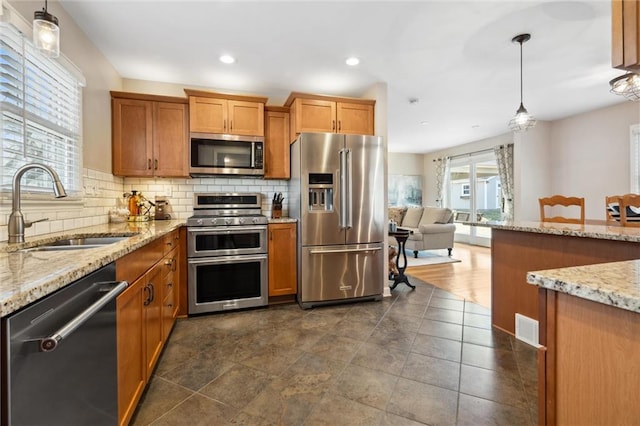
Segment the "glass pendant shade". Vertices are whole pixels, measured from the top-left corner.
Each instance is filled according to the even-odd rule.
[[[537,121],[531,116],[523,105],[524,104],[520,104],[515,116],[510,120],[509,125],[510,129],[518,132],[527,130],[535,126]]]
[[[53,58],[59,57],[60,53],[60,37],[58,23],[58,19],[47,12],[45,6],[45,10],[34,12],[33,29],[33,41],[36,48],[46,56]]]
[[[521,102],[516,114],[509,122],[509,127],[512,131],[519,132],[525,131],[536,126],[536,121],[528,112],[523,103],[523,75],[522,52],[522,46],[524,42],[530,40],[531,36],[530,34],[521,34],[513,37],[512,42],[516,42],[520,44],[520,96]]]
[[[610,81],[611,92],[625,97],[626,98],[631,101],[640,101],[640,75],[630,72]]]

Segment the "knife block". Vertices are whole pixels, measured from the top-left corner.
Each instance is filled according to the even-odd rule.
[[[281,218],[282,216],[282,204],[273,204],[272,207],[272,218],[276,219],[277,218]]]

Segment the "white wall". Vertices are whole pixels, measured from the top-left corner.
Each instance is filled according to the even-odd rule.
[[[389,174],[396,175],[424,175],[424,154],[392,153],[390,151],[388,160]]]
[[[530,220],[535,221],[539,220],[539,209],[538,198],[550,195],[551,191],[552,172],[549,160],[550,156],[550,122],[539,121],[535,127],[526,132],[513,134],[514,142],[514,220]]]
[[[630,193],[630,126],[640,123],[640,102],[626,102],[612,106],[552,122],[550,137],[551,190],[549,194],[558,194],[585,197],[585,218],[590,219],[605,220],[605,196]]]

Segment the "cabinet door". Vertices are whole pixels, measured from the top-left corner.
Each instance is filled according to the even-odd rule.
[[[152,102],[128,99],[112,99],[112,166],[113,174],[119,176],[147,177],[153,175],[152,164],[152,147],[153,139],[152,116]]]
[[[183,104],[163,102],[156,102],[154,105],[154,115],[153,119],[154,127],[153,149],[154,157],[154,162],[153,167],[155,176],[170,177],[188,177],[188,126],[187,105]]]
[[[269,238],[269,247],[268,251],[269,267],[269,296],[279,296],[296,294],[297,289],[296,278],[297,280],[296,231],[296,223],[286,223],[282,224],[268,224]]]
[[[369,135],[374,135],[374,111],[372,105],[353,103],[338,102],[336,107],[337,109],[338,133],[346,134]]]
[[[237,135],[264,136],[264,104],[257,102],[252,102],[232,100],[228,100],[229,133]]]
[[[144,321],[145,339],[145,371],[147,380],[149,379],[161,352],[163,340],[162,337],[162,293],[163,265],[160,261],[145,275],[147,283],[144,293],[145,298],[143,302],[145,317]]]
[[[295,119],[296,133],[307,132],[336,132],[336,103],[332,101],[305,99],[300,98],[295,100]]]
[[[284,112],[267,111],[265,122],[265,157],[264,161],[265,167],[264,179],[290,179],[290,154],[289,133],[289,114]]]
[[[214,98],[202,97],[197,97],[191,96],[189,99],[189,127],[191,132],[220,133],[227,133],[227,100]]]
[[[640,5],[637,0],[616,0],[612,2],[612,66],[615,68],[636,72],[640,69]]]
[[[143,332],[144,328],[143,296],[144,278],[143,276],[127,288],[124,292],[117,297],[117,349],[118,379],[118,424],[127,425],[135,410],[138,401],[145,387],[146,373],[144,362]]]

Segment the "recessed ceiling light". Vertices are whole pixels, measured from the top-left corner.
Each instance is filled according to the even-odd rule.
[[[350,57],[345,60],[346,64],[350,66],[355,66],[359,64],[360,62],[359,58],[355,57]]]
[[[421,121],[420,124],[423,125],[427,125],[430,123],[427,121]]]
[[[478,128],[481,126],[477,124],[473,125],[472,124],[471,128],[475,128],[473,129]]]
[[[235,62],[236,61],[235,58],[229,55],[221,55],[219,59],[220,61],[226,64],[231,64]]]

